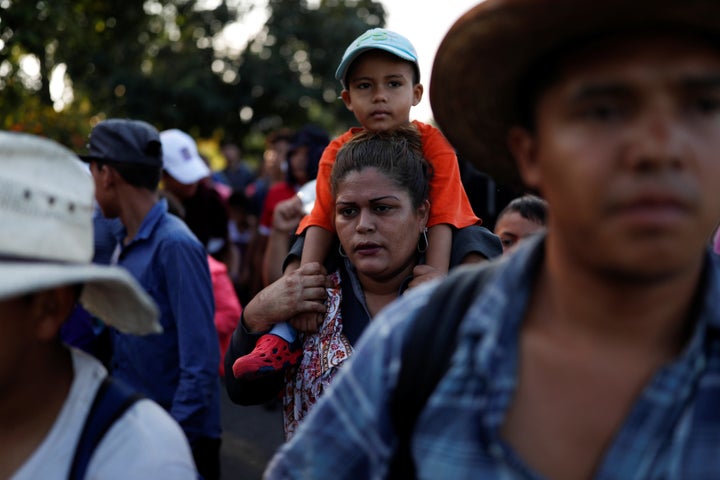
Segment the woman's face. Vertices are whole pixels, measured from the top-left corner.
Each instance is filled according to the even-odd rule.
[[[337,233],[344,250],[361,277],[366,276],[378,281],[409,276],[416,263],[418,237],[427,222],[429,205],[427,201],[418,209],[413,208],[410,196],[407,191],[395,184],[375,168],[367,168],[361,171],[351,172],[338,183],[335,201],[335,224]]]

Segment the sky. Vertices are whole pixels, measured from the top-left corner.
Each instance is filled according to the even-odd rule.
[[[411,118],[423,121],[429,121],[432,117],[429,98],[430,75],[435,54],[445,34],[459,17],[464,13],[480,2],[480,0],[443,0],[439,2],[431,2],[424,0],[381,0],[387,11],[386,27],[407,37],[415,47],[419,58],[421,81],[424,86],[424,94],[420,104],[411,110]]]
[[[386,10],[386,28],[393,30],[407,37],[416,49],[419,59],[421,79],[425,92],[419,105],[411,109],[411,118],[427,122],[433,117],[429,101],[429,93],[430,75],[435,54],[440,43],[445,34],[457,19],[464,13],[482,0],[444,0],[432,3],[428,0],[380,0]],[[243,18],[241,23],[234,25],[226,30],[226,35],[233,39],[234,47],[238,48],[247,38],[251,37],[262,27],[266,19],[265,1],[258,0],[254,3],[261,8],[256,8]]]

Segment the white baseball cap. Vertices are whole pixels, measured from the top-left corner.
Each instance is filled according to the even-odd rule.
[[[187,185],[195,183],[210,175],[210,170],[204,161],[199,155],[196,143],[192,137],[186,133],[178,129],[171,129],[160,132],[160,138],[162,146],[163,166],[164,170],[180,183]]]

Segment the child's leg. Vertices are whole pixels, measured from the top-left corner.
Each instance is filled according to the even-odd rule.
[[[283,322],[275,324],[269,333],[277,336],[283,339],[289,343],[293,343],[297,337],[297,332],[289,323]]]
[[[248,380],[265,376],[282,371],[288,367],[295,365],[299,362],[302,356],[302,348],[298,345],[292,345],[297,336],[296,331],[287,323],[275,324],[270,332],[261,336],[258,340],[252,352],[237,359],[233,365],[233,373],[236,378]]]

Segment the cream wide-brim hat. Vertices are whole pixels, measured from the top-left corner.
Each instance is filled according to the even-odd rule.
[[[84,284],[80,298],[81,305],[89,312],[107,324],[117,328],[120,332],[142,335],[152,333],[161,333],[162,329],[157,321],[158,311],[152,299],[146,294],[129,273],[118,267],[103,266],[90,264],[86,265],[57,264],[1,261],[0,266],[0,300],[65,285]]]
[[[144,334],[162,332],[157,305],[128,272],[120,267],[96,265],[91,263],[93,252],[93,227],[92,220],[94,189],[93,182],[77,156],[72,152],[51,140],[28,134],[0,132],[0,223],[3,232],[0,236],[0,300],[60,286],[84,284],[79,302],[91,313],[107,324],[125,333]]]
[[[499,182],[515,186],[522,184],[514,161],[507,146],[508,129],[516,123],[516,104],[520,82],[537,63],[550,54],[584,39],[616,33],[652,31],[659,32],[682,32],[700,35],[720,36],[720,0],[486,0],[462,15],[448,31],[436,53],[430,83],[430,99],[434,117],[441,130],[462,157]]]

